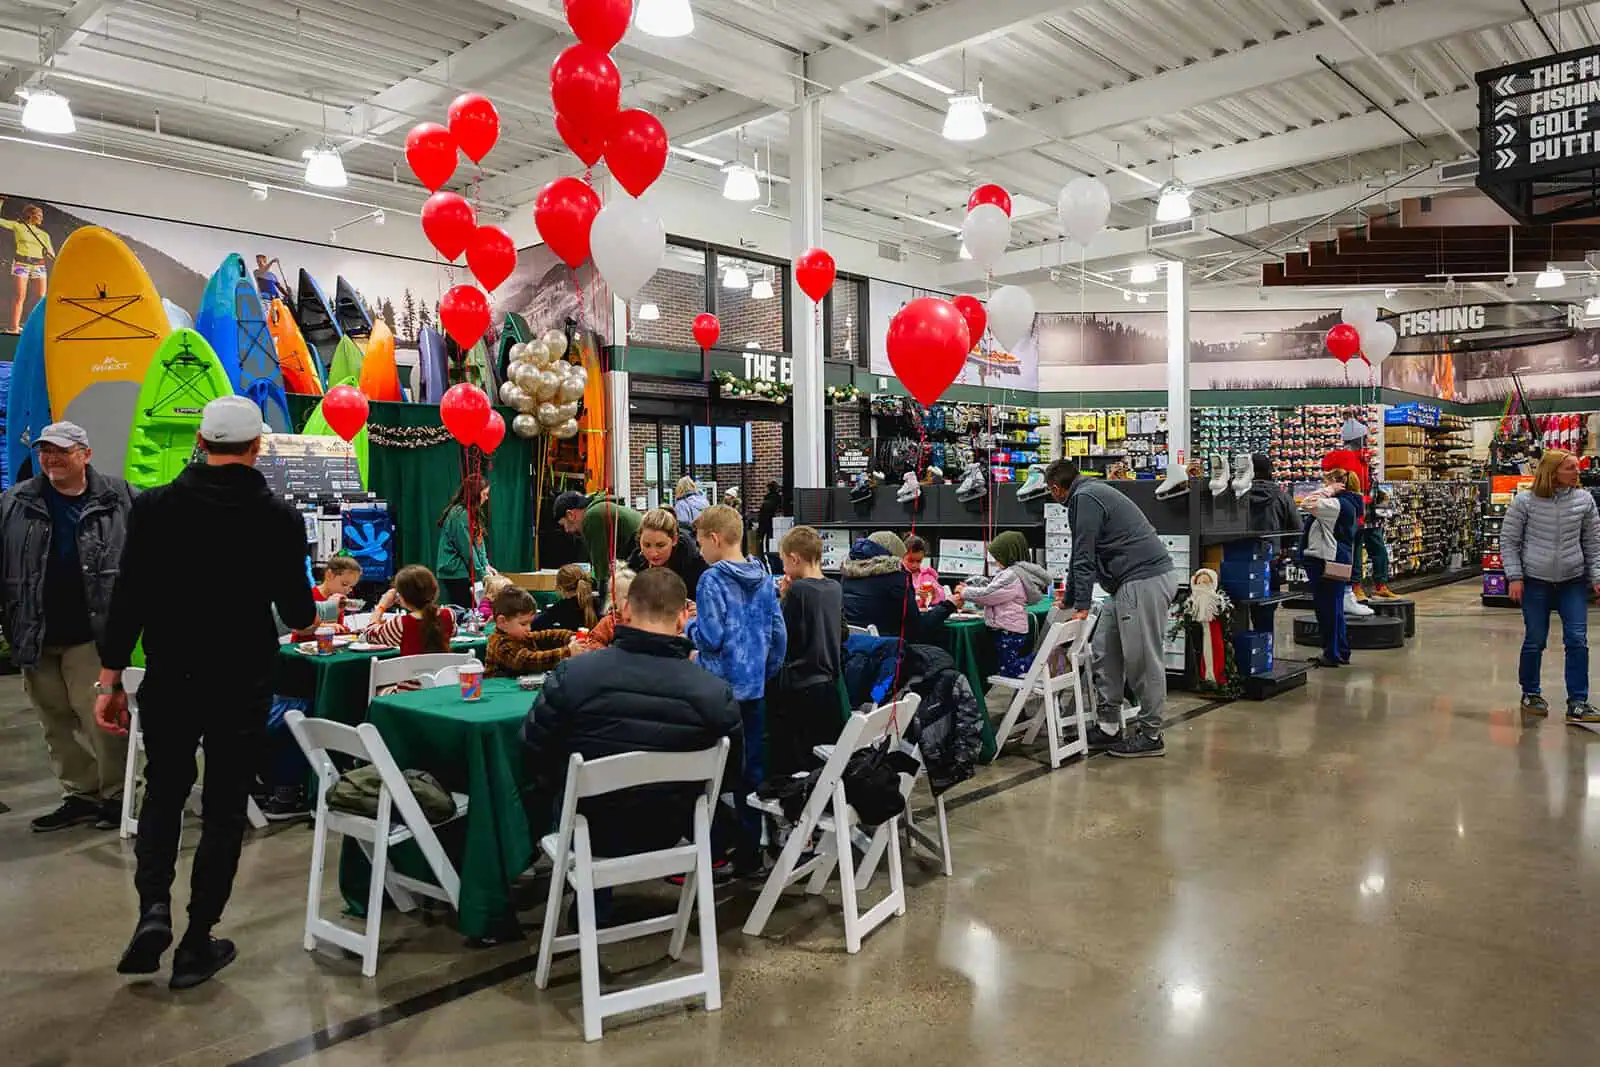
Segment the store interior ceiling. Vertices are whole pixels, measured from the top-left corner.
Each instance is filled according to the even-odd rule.
[[[1473,157],[1477,146],[1475,71],[1600,43],[1600,4],[1523,0],[905,0],[692,0],[696,29],[686,38],[649,37],[633,27],[614,54],[623,76],[623,105],[647,108],[663,120],[674,145],[668,175],[715,199],[728,161],[755,164],[764,195],[751,210],[787,217],[789,116],[804,94],[823,96],[824,228],[885,243],[884,255],[933,258],[951,289],[982,288],[982,274],[959,258],[959,225],[972,187],[994,180],[1015,197],[1013,239],[994,280],[1119,288],[1134,262],[1184,258],[1204,285],[1260,285],[1263,265],[1418,196],[1471,193],[1471,181],[1442,182],[1438,166]],[[352,200],[414,211],[424,195],[402,160],[404,134],[467,87],[488,94],[501,111],[504,131],[476,192],[489,207],[516,212],[553,177],[582,170],[555,133],[547,77],[551,60],[572,41],[559,0],[332,0],[310,6],[284,0],[11,0],[0,7],[0,137],[41,140],[20,128],[18,90],[42,84],[70,98],[79,131],[61,145],[244,181],[300,186],[303,151],[328,140],[341,151]],[[1102,177],[1115,200],[1110,229],[1086,256],[1064,240],[1054,207],[1061,186],[1081,173]],[[980,84],[988,123],[982,139],[952,143],[941,135],[949,95]],[[1149,231],[1160,189],[1172,180],[1192,189],[1193,233],[1159,241]]]

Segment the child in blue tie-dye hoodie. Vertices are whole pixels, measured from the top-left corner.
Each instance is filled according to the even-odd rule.
[[[765,717],[764,695],[768,680],[776,676],[785,661],[788,636],[772,578],[761,564],[743,555],[743,520],[735,509],[721,505],[705,509],[695,520],[695,535],[704,560],[711,565],[700,577],[695,594],[695,617],[687,624],[686,635],[696,648],[701,666],[728,682],[740,707],[744,733],[743,786],[735,795],[742,798],[764,781]],[[759,816],[740,804],[747,835],[738,860],[741,871],[754,871],[759,864]]]

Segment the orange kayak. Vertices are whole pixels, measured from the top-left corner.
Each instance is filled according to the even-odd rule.
[[[274,342],[285,389],[289,393],[312,395],[323,395],[323,386],[312,355],[292,315],[280,299],[273,299],[267,310],[267,324]]]
[[[369,400],[398,402],[403,399],[399,382],[396,359],[394,334],[381,318],[373,322],[370,335],[364,345],[365,351],[360,374],[360,389]]]

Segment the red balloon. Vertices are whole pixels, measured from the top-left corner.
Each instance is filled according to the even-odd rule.
[[[491,293],[510,276],[516,266],[517,252],[514,241],[503,229],[492,225],[478,227],[469,242],[466,251],[466,258],[469,269],[485,290]]]
[[[323,399],[321,407],[323,418],[334,432],[347,442],[352,441],[366,423],[369,415],[369,400],[356,387],[349,385],[338,385],[328,390]]]
[[[463,152],[475,162],[480,162],[494,146],[500,133],[500,120],[494,104],[484,95],[469,92],[457,96],[449,106],[447,114],[450,132]]]
[[[439,407],[442,421],[447,429],[462,446],[474,445],[483,433],[491,412],[491,407],[487,396],[477,387],[467,383],[460,383],[447,390],[441,399]]]
[[[632,0],[565,0],[565,13],[567,21],[577,39],[609,53],[624,36],[632,14]]]
[[[968,213],[980,204],[992,204],[999,207],[1007,217],[1011,217],[1012,209],[1011,198],[1005,189],[998,185],[993,183],[980,186],[969,197],[967,208]]]
[[[487,331],[491,319],[487,297],[474,285],[457,285],[446,292],[439,304],[439,320],[445,331],[463,351],[471,348]]]
[[[484,429],[479,434],[475,443],[486,455],[493,453],[504,439],[506,432],[506,426],[503,418],[498,412],[491,410],[485,423]]]
[[[458,194],[441,190],[429,197],[421,211],[421,223],[425,234],[438,252],[447,260],[455,260],[466,248],[477,228],[475,212],[470,204]]]
[[[1342,363],[1346,363],[1360,351],[1360,338],[1356,327],[1345,323],[1340,323],[1329,330],[1325,339],[1325,346],[1334,357]]]
[[[629,109],[620,112],[612,123],[605,145],[605,160],[612,174],[628,193],[637,198],[660,176],[666,164],[668,153],[668,139],[664,126],[652,115],[640,109]]]
[[[575,177],[568,176],[554,180],[542,190],[535,201],[534,216],[537,229],[551,250],[570,267],[575,269],[589,257],[590,228],[600,208],[600,201],[591,187]]]
[[[550,75],[552,100],[556,113],[564,116],[576,128],[594,135],[609,132],[609,124],[618,111],[620,95],[620,74],[606,52],[592,45],[581,41],[565,49],[552,64]]]
[[[405,155],[412,172],[425,187],[435,192],[448,181],[455,171],[458,160],[456,140],[449,130],[437,123],[423,122],[412,128],[406,139]]]
[[[969,337],[974,347],[981,342],[987,323],[987,312],[983,304],[976,298],[967,294],[962,294],[952,298],[950,302],[961,315],[968,327]]]
[[[804,252],[795,260],[794,267],[795,278],[801,289],[815,302],[820,302],[835,282],[836,266],[833,257],[826,251],[820,248],[811,248]]]
[[[932,297],[922,297],[909,302],[893,316],[888,328],[886,344],[891,365],[900,381],[924,408],[935,402],[961,372],[972,345],[966,320],[950,301]]]
[[[586,129],[580,129],[560,114],[556,114],[554,121],[556,130],[569,149],[588,167],[593,167],[602,157],[606,147],[605,138],[594,134]]]
[[[702,350],[708,350],[715,345],[720,336],[720,322],[715,314],[707,313],[701,313],[694,319],[692,329],[693,335]]]

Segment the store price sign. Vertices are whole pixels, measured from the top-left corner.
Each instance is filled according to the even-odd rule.
[[[319,435],[268,434],[261,437],[261,450],[257,466],[274,495],[311,499],[334,499],[355,496],[362,494],[359,469],[352,445],[336,437]]]

